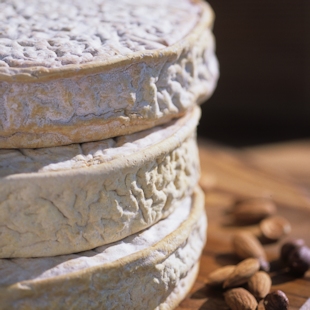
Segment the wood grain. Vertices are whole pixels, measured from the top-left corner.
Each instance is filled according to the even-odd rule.
[[[240,230],[250,230],[258,234],[258,225],[240,227],[235,224],[230,213],[231,207],[236,200],[249,197],[271,197],[278,205],[278,214],[288,219],[292,225],[292,232],[289,237],[305,238],[306,244],[310,245],[310,236],[308,229],[310,222],[310,191],[303,181],[305,174],[303,170],[303,178],[299,179],[293,168],[297,163],[293,160],[295,148],[297,156],[305,158],[306,146],[301,147],[294,145],[290,152],[290,164],[286,161],[282,168],[290,173],[277,173],[277,169],[282,170],[279,162],[275,170],[272,163],[276,161],[278,147],[262,148],[262,155],[249,149],[243,151],[217,147],[200,140],[200,152],[202,171],[201,185],[205,192],[206,206],[209,224],[208,231],[208,240],[202,255],[199,275],[195,284],[187,298],[180,303],[177,310],[208,310],[229,309],[223,299],[222,291],[205,287],[204,282],[208,274],[216,268],[229,264],[236,264],[239,260],[233,253],[230,242],[232,234]],[[300,309],[310,296],[310,271],[302,278],[296,278],[287,272],[278,259],[280,246],[283,241],[264,245],[268,259],[271,263],[271,274],[273,283],[272,290],[281,289],[286,293],[290,301],[290,310]],[[283,157],[282,150],[284,146],[279,149],[278,155]],[[272,156],[268,162],[268,151]],[[310,149],[308,148],[308,158],[310,158]],[[302,155],[299,154],[302,148]]]

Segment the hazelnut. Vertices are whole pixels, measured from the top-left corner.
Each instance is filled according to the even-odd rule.
[[[287,310],[289,305],[289,301],[287,297],[283,291],[277,290],[266,295],[266,296],[264,299],[263,303],[266,310]]]
[[[287,263],[290,255],[294,250],[304,245],[305,245],[305,243],[303,239],[293,239],[286,242],[282,245],[280,253],[280,257],[283,262]]]
[[[295,275],[302,276],[306,273],[310,266],[310,249],[306,246],[302,246],[293,250],[289,256],[288,262],[288,266],[289,266],[291,270]]]

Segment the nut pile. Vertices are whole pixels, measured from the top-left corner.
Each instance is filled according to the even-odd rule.
[[[249,199],[237,202],[234,207],[232,213],[237,224],[247,225],[258,224],[260,234],[258,237],[253,233],[244,229],[235,234],[232,238],[232,247],[235,253],[242,261],[236,265],[232,265],[224,266],[210,273],[206,281],[206,285],[213,287],[222,288],[226,304],[233,310],[267,310],[288,309],[289,301],[285,293],[279,290],[271,292],[272,280],[269,274],[270,266],[263,246],[260,240],[264,240],[270,242],[276,242],[291,232],[291,226],[288,220],[280,216],[276,215],[277,209],[275,204],[270,200],[258,198],[260,199]],[[282,245],[279,255],[281,260],[288,270],[296,276],[303,276],[310,267],[310,250],[302,239],[292,239]]]

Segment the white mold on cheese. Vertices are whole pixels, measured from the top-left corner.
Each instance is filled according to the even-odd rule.
[[[130,1],[126,0],[94,0],[90,1],[76,0],[51,1],[37,0],[11,1],[0,1],[0,30],[1,34],[0,41],[0,63],[2,67],[21,68],[40,66],[48,68],[62,67],[71,64],[78,64],[106,60],[112,57],[131,55],[132,52],[159,49],[172,45],[186,36],[194,27],[199,19],[201,12],[200,7],[188,1],[173,1],[161,0],[157,1],[143,0]]]
[[[46,149],[0,150],[0,214],[0,257],[38,257],[74,253],[87,250],[116,241],[150,226],[169,215],[175,208],[180,200],[191,194],[198,181],[199,175],[199,159],[195,136],[196,127],[200,114],[199,107],[184,117],[153,129],[111,140]]]
[[[136,234],[116,243],[74,255],[44,258],[16,259],[0,259],[0,297],[2,310],[58,309],[157,309],[173,309],[185,296],[193,283],[198,270],[198,261],[206,240],[206,220],[204,205],[203,193],[197,188],[192,198],[186,198],[171,216],[140,233]]]
[[[213,93],[218,77],[218,66],[214,51],[214,39],[211,31],[213,19],[213,14],[209,6],[202,1],[178,0],[143,0],[135,1],[121,0],[63,1],[17,0],[0,2],[0,67],[0,148],[33,148],[63,145],[99,140],[135,132],[158,125],[185,114],[196,102],[201,103]]]

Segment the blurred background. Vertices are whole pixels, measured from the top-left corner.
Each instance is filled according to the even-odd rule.
[[[238,147],[310,138],[310,0],[297,0],[293,1],[281,0],[268,1],[264,0],[244,0],[228,1],[210,0],[209,2],[215,11],[216,17],[214,28],[217,48],[217,55],[220,65],[220,77],[216,91],[210,99],[202,106],[203,112],[198,131],[199,136],[219,143]]]

